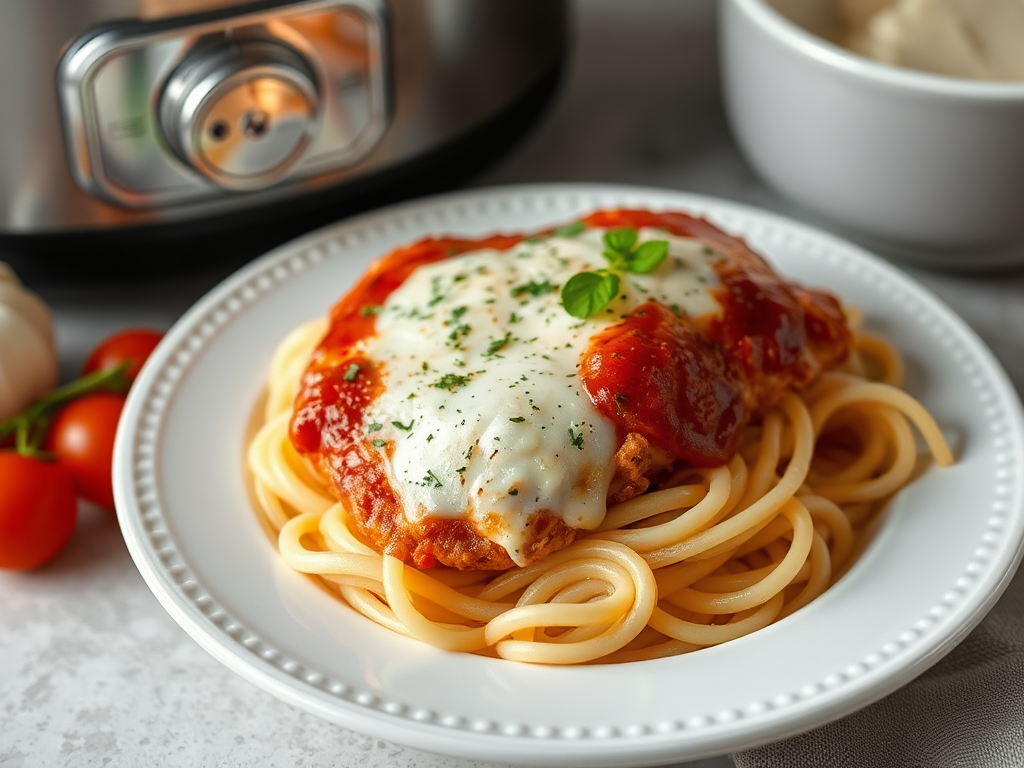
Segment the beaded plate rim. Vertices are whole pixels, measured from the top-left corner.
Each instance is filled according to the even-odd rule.
[[[951,650],[980,620],[1001,594],[1021,559],[1024,524],[1024,419],[1013,387],[988,349],[952,310],[899,270],[845,241],[777,215],[713,198],[652,188],[605,185],[525,185],[455,193],[402,204],[327,227],[277,249],[240,270],[211,291],[179,320],[146,366],[131,393],[118,433],[113,476],[119,519],[130,552],[146,582],[168,612],[205,649],[237,673],[288,702],[340,724],[423,749],[479,759],[501,759],[523,764],[620,765],[699,758],[796,734],[863,707],[910,680]],[[615,723],[590,728],[496,721],[416,708],[329,676],[289,658],[229,614],[192,574],[168,529],[160,498],[156,465],[164,413],[197,353],[244,310],[298,273],[343,254],[352,244],[387,233],[418,236],[433,228],[458,228],[461,221],[484,215],[501,216],[515,211],[548,214],[553,223],[583,209],[611,206],[678,207],[710,216],[720,225],[762,243],[775,241],[872,286],[928,323],[952,358],[961,364],[985,413],[996,451],[988,526],[961,576],[924,615],[913,617],[904,631],[862,659],[848,663],[822,679],[739,708],[692,717],[683,722]],[[882,679],[871,670],[898,666]]]

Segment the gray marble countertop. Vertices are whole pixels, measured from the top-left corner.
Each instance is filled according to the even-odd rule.
[[[85,506],[72,545],[51,564],[33,573],[0,572],[0,768],[39,766],[247,765],[466,768],[483,764],[418,752],[334,726],[278,701],[223,667],[191,640],[161,608],[134,567],[111,515]],[[539,181],[587,181],[629,183],[677,189],[740,201],[831,229],[777,195],[755,176],[731,138],[719,93],[714,0],[631,0],[575,0],[575,43],[563,88],[551,110],[522,144],[499,164],[473,182],[476,186]],[[169,326],[223,275],[194,273],[189,276],[106,286],[39,288],[55,310],[62,372],[73,377],[91,346],[108,332],[130,325]],[[907,266],[908,271],[953,307],[982,337],[1005,366],[1020,393],[1024,385],[1024,271],[952,274]],[[732,765],[726,756],[687,765],[716,768]]]

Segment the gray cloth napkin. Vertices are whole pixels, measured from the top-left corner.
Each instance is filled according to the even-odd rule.
[[[992,611],[966,639],[935,666],[904,687],[876,703],[845,718],[797,737],[731,755],[738,768],[896,768],[907,766],[918,768],[1018,768],[1024,765],[1024,571],[1023,567]]]

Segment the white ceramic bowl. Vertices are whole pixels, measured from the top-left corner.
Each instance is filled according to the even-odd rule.
[[[798,203],[848,228],[891,241],[915,246],[958,249],[1011,242],[1024,236],[1024,83],[982,82],[928,74],[881,64],[852,53],[825,39],[832,0],[721,0],[722,64],[727,107],[734,134],[750,162],[769,183]]]

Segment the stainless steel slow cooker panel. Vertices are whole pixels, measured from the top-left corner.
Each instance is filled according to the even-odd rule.
[[[81,188],[117,204],[134,207],[152,207],[222,197],[229,191],[263,189],[282,182],[340,169],[366,156],[388,126],[387,9],[382,0],[317,0],[196,24],[119,23],[82,37],[62,58],[58,78],[72,172]]]
[[[295,202],[288,221],[316,209],[318,223],[361,206],[363,197],[399,199],[418,190],[441,189],[506,148],[528,128],[552,94],[567,56],[568,0],[28,0],[0,3],[0,221],[0,244],[12,252],[74,254],[81,244],[61,237],[125,233],[124,243],[105,242],[92,250],[118,248],[125,263],[136,256],[129,243],[191,230],[220,231],[267,220]],[[253,115],[245,83],[250,76],[291,104],[282,122]],[[207,56],[205,45],[230,35],[246,45]],[[252,52],[270,38],[270,56]]]

